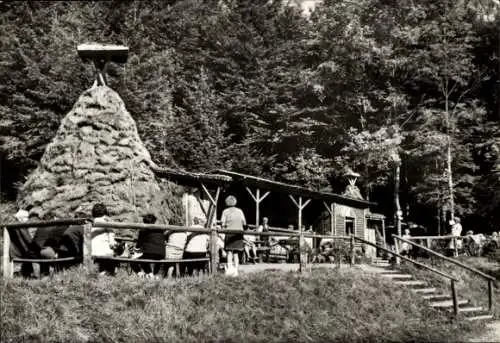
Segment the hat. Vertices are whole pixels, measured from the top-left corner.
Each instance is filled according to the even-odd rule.
[[[29,218],[29,212],[25,210],[19,210],[15,215],[15,217],[18,221],[22,222],[26,222]]]
[[[228,196],[225,200],[225,202],[226,206],[231,207],[235,206],[237,203],[237,199],[233,196],[232,195]]]

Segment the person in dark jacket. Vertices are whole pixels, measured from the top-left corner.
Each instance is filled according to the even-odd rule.
[[[60,245],[61,240],[63,235],[67,228],[67,226],[53,226],[51,227],[40,227],[37,229],[33,239],[33,242],[41,258],[48,259],[53,259],[58,257],[56,252]],[[49,263],[41,263],[40,266],[40,276],[46,276],[50,274],[50,267]],[[43,219],[44,221],[55,220],[58,218],[49,214],[46,214]]]
[[[58,253],[59,257],[75,257],[79,259],[73,262],[67,262],[64,267],[70,267],[76,264],[80,263],[80,259],[83,259],[84,233],[84,225],[77,224],[70,226],[65,230],[60,242]],[[74,219],[85,218],[89,217],[85,213],[81,212],[77,212]]]
[[[9,254],[11,258],[39,258],[39,251],[37,251],[36,246],[33,242],[33,239],[28,228],[14,229],[16,228],[8,228],[8,233],[11,241]],[[34,269],[32,263],[22,263],[20,273],[22,276],[28,278],[33,276]],[[29,211],[21,209],[16,213],[15,217],[17,221],[22,223],[29,221]]]
[[[163,229],[143,229],[139,231],[136,248],[142,251],[142,255],[138,257],[139,259],[160,260],[165,259],[165,237]],[[152,270],[150,263],[142,263],[131,267],[141,275],[145,274],[146,276],[151,277],[158,274],[161,267],[159,263],[154,263],[154,270]],[[143,217],[143,223],[148,224],[154,224],[157,219],[155,215],[151,214],[148,214]]]

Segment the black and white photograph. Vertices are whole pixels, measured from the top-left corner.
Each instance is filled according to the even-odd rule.
[[[459,342],[500,342],[500,0],[253,0],[1,1],[0,6],[0,305],[0,342],[5,343],[30,342],[188,343]]]

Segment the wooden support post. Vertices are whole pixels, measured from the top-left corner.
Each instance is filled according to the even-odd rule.
[[[255,200],[256,198],[255,204],[256,208],[255,213],[255,230],[257,230],[260,222],[260,215],[259,211],[260,207],[260,189],[258,188],[256,189],[256,193]]]
[[[299,255],[299,272],[301,273],[305,271],[304,261],[302,255],[302,250],[304,242],[304,239],[302,229],[302,198],[303,197],[299,196],[298,207],[298,219],[299,239],[299,245],[298,249]]]
[[[451,282],[451,289],[453,301],[453,309],[455,317],[456,319],[458,316],[458,303],[456,289],[455,284],[455,280],[450,280]]]
[[[218,236],[216,226],[212,224],[214,216],[216,217],[216,208],[220,193],[220,187],[217,187],[216,193],[213,198],[210,193],[206,187],[202,184],[203,189],[210,201],[210,204],[207,216],[207,221],[205,224],[205,228],[210,228],[209,246],[210,258],[210,274],[214,276],[217,270],[219,259],[218,260],[217,240]]]
[[[326,209],[330,215],[330,233],[333,237],[335,230],[335,220],[334,215],[335,217],[334,210],[334,203],[330,203],[330,205],[327,205],[327,204],[324,200],[323,203]]]
[[[189,216],[190,218],[189,211],[189,193],[185,193],[186,196],[184,202],[185,216],[185,226],[189,226]]]
[[[493,282],[492,280],[488,280],[488,308],[490,313],[492,314],[493,308]]]
[[[87,270],[90,271],[92,266],[92,247],[91,243],[92,239],[91,232],[93,223],[91,222],[84,224],[84,257],[83,255],[84,261],[84,265]]]
[[[298,216],[299,238],[299,272],[302,272],[306,270],[307,259],[307,255],[303,256],[303,247],[305,243],[303,235],[302,226],[302,210],[307,206],[310,201],[310,199],[303,203],[303,199],[302,196],[299,196],[298,201],[298,203],[292,195],[289,195],[290,199],[293,201],[296,206],[298,210]]]
[[[396,239],[394,240],[395,246],[395,250],[396,254],[400,254],[399,242],[400,241]],[[399,265],[401,262],[401,260],[397,255],[395,259],[397,265]]]
[[[457,238],[455,237],[453,238],[454,246],[454,257],[458,257],[458,251]]]
[[[10,243],[11,245],[10,236],[7,228],[3,227],[3,252],[2,257],[3,277],[5,278],[9,278],[13,277],[13,273],[14,269],[13,266],[13,262],[11,262],[10,255]]]
[[[211,275],[215,275],[217,271],[218,265],[218,261],[217,240],[217,235],[218,237],[216,225],[211,228],[210,239],[210,273]]]
[[[247,191],[250,195],[254,201],[256,206],[255,221],[255,229],[257,229],[259,225],[260,221],[260,203],[271,193],[268,191],[261,197],[259,188],[258,187],[254,196],[253,192],[247,187],[245,187]]]
[[[385,221],[386,220],[382,219],[382,232],[384,243],[384,248],[387,249],[386,231],[385,226]]]
[[[353,265],[355,264],[355,238],[354,234],[351,233],[350,246],[350,264]]]

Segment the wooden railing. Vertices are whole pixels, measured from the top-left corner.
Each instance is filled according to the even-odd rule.
[[[438,240],[453,242],[453,253],[454,257],[458,257],[459,253],[458,244],[457,245],[458,240],[462,240],[464,238],[461,236],[447,235],[445,236],[412,236],[408,238],[409,240],[414,241],[418,240],[420,241],[424,241],[426,242],[426,246],[427,248],[431,248],[431,242],[435,240],[440,241]],[[397,243],[396,242],[396,247],[398,247]]]
[[[99,222],[96,226],[103,228],[109,228],[117,230],[132,229],[138,230],[143,229],[157,229],[166,230],[170,232],[183,232],[202,233],[210,235],[209,243],[210,269],[211,273],[215,273],[216,257],[218,254],[216,248],[216,244],[219,233],[252,235],[255,236],[266,236],[294,238],[324,238],[342,240],[350,239],[346,236],[337,236],[319,235],[312,233],[307,233],[283,229],[278,231],[261,232],[220,229],[216,227],[208,228],[202,228],[173,225],[111,222]],[[92,262],[91,229],[95,222],[90,218],[80,218],[78,219],[65,219],[46,221],[37,221],[0,224],[4,231],[3,254],[2,260],[3,266],[3,275],[9,278],[12,274],[12,268],[11,263],[17,259],[10,259],[10,237],[7,229],[15,229],[39,227],[45,227],[61,225],[84,225],[84,252],[83,261],[85,266],[90,266]],[[35,262],[50,262],[50,260],[37,259]],[[299,244],[299,255],[302,255],[302,244]],[[351,251],[355,247],[351,244]]]
[[[432,255],[440,259],[451,263],[460,267],[481,277],[488,281],[488,307],[489,311],[493,311],[493,285],[497,282],[496,278],[480,271],[457,260],[443,255],[431,249],[401,237],[393,234],[393,238],[399,241],[401,241],[423,250]]]
[[[353,241],[354,240],[364,244],[369,245],[381,250],[394,256],[409,262],[420,267],[428,270],[432,272],[450,280],[451,296],[452,296],[454,313],[455,316],[458,316],[458,304],[456,288],[456,283],[460,280],[448,274],[431,267],[407,257],[400,254],[389,249],[383,247],[359,237],[351,236]],[[353,261],[353,256],[350,260]]]

